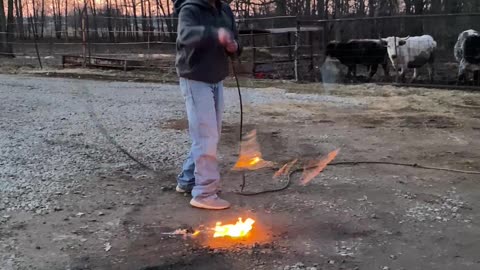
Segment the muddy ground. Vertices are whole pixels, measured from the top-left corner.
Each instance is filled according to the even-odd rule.
[[[299,174],[295,174],[291,188],[281,192],[250,197],[236,195],[241,183],[241,174],[229,171],[236,159],[239,115],[235,89],[226,89],[226,110],[220,153],[224,197],[233,203],[233,207],[225,211],[206,211],[191,208],[188,204],[190,198],[174,193],[175,177],[189,145],[182,99],[177,85],[46,78],[26,76],[0,75],[0,134],[0,269],[325,269],[480,269],[480,175],[475,175],[380,165],[330,166],[307,186],[298,185]],[[405,162],[467,170],[480,171],[480,93],[429,89],[399,88],[369,84],[351,86],[314,84],[300,85],[284,82],[261,88],[244,88],[246,129],[256,129],[265,159],[281,163],[296,158],[304,161],[317,158],[337,148],[342,149],[336,161],[357,161],[372,160]],[[211,239],[211,232],[206,231],[218,221],[235,221],[237,217],[250,217],[256,220],[253,234],[247,239],[235,241]],[[273,169],[246,173],[247,191],[256,191],[281,185],[285,180],[272,180]],[[156,171],[151,173],[126,157],[99,132],[98,125],[102,125],[117,143]],[[186,239],[162,233],[188,227],[204,229],[199,237]],[[253,86],[253,82],[243,81],[243,85]]]

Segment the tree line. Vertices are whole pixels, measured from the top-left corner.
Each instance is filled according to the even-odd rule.
[[[53,39],[66,41],[79,40],[85,37],[99,41],[118,42],[123,40],[148,41],[156,40],[173,42],[175,37],[174,33],[176,26],[173,9],[174,0],[0,0],[0,56],[12,56],[14,42],[24,40],[42,40]],[[227,0],[238,17],[295,16],[323,19],[332,19],[350,17],[359,17],[394,16],[400,14],[430,14],[480,12],[480,0],[475,0]]]

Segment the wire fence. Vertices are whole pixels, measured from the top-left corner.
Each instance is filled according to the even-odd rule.
[[[379,69],[371,80],[369,74],[372,67],[359,62],[357,76],[353,78],[349,77],[347,67],[335,60],[330,67],[325,65],[325,51],[330,41],[344,42],[353,39],[379,39],[391,36],[402,37],[428,34],[434,38],[437,44],[435,55],[435,83],[447,85],[455,84],[458,71],[458,64],[453,51],[459,34],[466,29],[480,29],[480,13],[468,13],[466,14],[448,14],[404,15],[389,17],[350,18],[323,20],[290,16],[281,16],[257,18],[238,18],[237,22],[240,33],[240,42],[245,50],[240,62],[246,72],[260,78],[277,78],[316,81],[329,79],[338,82],[358,82],[365,81],[390,82],[395,81],[397,73],[386,57],[389,67],[389,75]],[[82,66],[127,69],[163,70],[174,73],[176,26],[176,18],[168,17],[158,17],[144,18],[100,16],[94,19],[84,16],[80,18],[64,18],[60,20],[47,19],[41,22],[28,20],[20,28],[17,23],[14,39],[7,44],[12,45],[18,63],[37,67],[45,65],[62,66]],[[428,82],[425,66],[418,69],[419,76],[416,83]],[[409,69],[406,81],[410,80],[413,74]],[[367,54],[362,58],[374,57]],[[476,83],[470,80],[468,84]],[[70,58],[64,56],[76,56]]]

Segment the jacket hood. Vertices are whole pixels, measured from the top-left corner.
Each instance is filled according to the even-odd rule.
[[[174,14],[178,16],[178,15],[183,7],[189,5],[195,5],[207,8],[210,8],[210,4],[209,4],[208,0],[175,0],[174,3]]]

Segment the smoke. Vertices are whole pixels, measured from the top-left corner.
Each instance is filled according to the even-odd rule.
[[[338,83],[339,78],[343,77],[342,76],[343,71],[342,70],[339,66],[339,61],[333,58],[327,56],[323,64],[320,68],[320,71],[324,88],[327,95],[334,88],[332,84]]]

